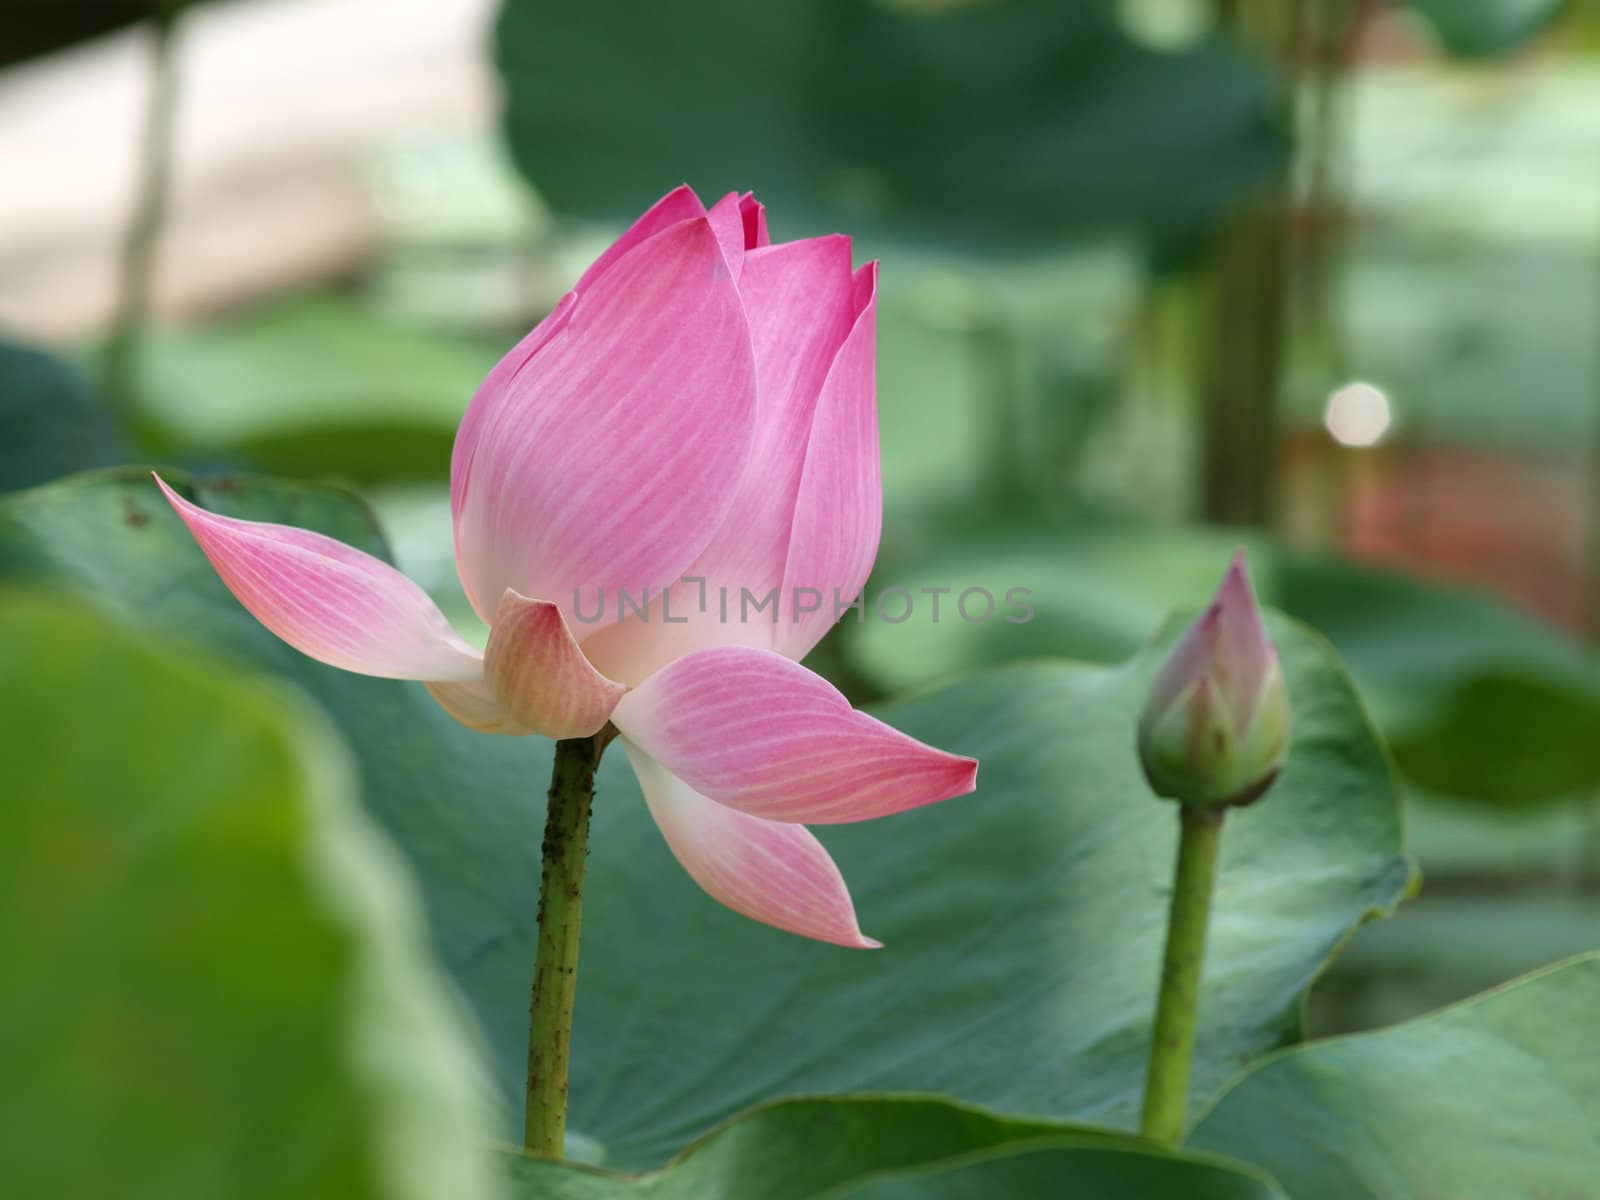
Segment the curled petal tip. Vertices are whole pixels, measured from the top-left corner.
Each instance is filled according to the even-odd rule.
[[[746,250],[754,249],[770,244],[770,236],[767,226],[764,206],[757,200],[752,192],[746,192],[740,196],[740,207],[744,222]]]
[[[730,192],[721,198],[707,213],[707,221],[711,230],[716,236],[724,263],[736,280],[741,276],[748,238],[746,218],[738,193]]]
[[[976,790],[976,782],[979,763],[977,759],[959,756],[952,756],[955,776],[960,782],[960,789],[952,793],[952,796],[970,794]]]

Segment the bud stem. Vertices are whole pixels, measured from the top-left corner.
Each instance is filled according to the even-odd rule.
[[[558,1160],[563,1156],[567,1110],[568,1071],[582,908],[582,892],[595,773],[604,749],[616,732],[610,725],[593,737],[557,741],[548,798],[548,812],[542,848],[543,859],[535,972],[531,992],[524,1144],[531,1153]]]
[[[1188,1084],[1195,1039],[1198,1000],[1215,873],[1225,809],[1179,804],[1180,836],[1169,914],[1167,937],[1144,1096],[1141,1129],[1145,1135],[1166,1144],[1175,1146],[1185,1130]]]

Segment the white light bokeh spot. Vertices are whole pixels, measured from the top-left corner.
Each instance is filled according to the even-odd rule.
[[[1329,395],[1324,416],[1324,424],[1331,436],[1342,445],[1353,447],[1368,447],[1377,443],[1389,429],[1392,417],[1389,399],[1382,390],[1365,382],[1351,382],[1336,389]]]

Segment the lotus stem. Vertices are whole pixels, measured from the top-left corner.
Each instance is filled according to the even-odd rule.
[[[1156,1011],[1140,1128],[1147,1137],[1175,1146],[1184,1134],[1190,1070],[1195,1042],[1198,1001],[1216,867],[1225,809],[1179,805],[1180,834],[1158,1003]]]
[[[568,1101],[568,1076],[582,910],[582,894],[596,768],[615,730],[609,725],[596,736],[557,741],[548,798],[548,811],[543,843],[536,965],[531,993],[524,1140],[528,1152],[557,1161],[563,1157]]]

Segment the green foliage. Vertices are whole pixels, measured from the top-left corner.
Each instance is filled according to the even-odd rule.
[[[837,228],[927,240],[941,249],[1035,246],[1107,227],[1175,234],[1209,225],[1228,202],[1268,171],[1283,150],[1268,81],[1230,48],[1216,39],[1185,51],[1157,52],[1136,45],[1124,35],[1110,1],[1005,0],[956,5],[850,0],[752,6],[733,0],[601,0],[582,5],[506,0],[497,29],[496,54],[507,92],[506,129],[516,162],[558,211],[619,219],[686,178],[705,196],[752,188],[773,208],[785,236]]]
[[[1519,49],[1544,31],[1566,7],[1565,0],[1406,0],[1407,4],[1424,18],[1448,53],[1466,58],[1495,58]]]
[[[0,340],[0,492],[32,486],[64,474],[113,463],[120,456],[120,437],[85,378],[78,371],[40,351],[10,341]]]
[[[1171,807],[1150,797],[1137,765],[1131,730],[1159,652],[1151,649],[1119,669],[1034,664],[980,675],[879,714],[916,737],[981,760],[977,795],[880,822],[821,830],[853,888],[865,929],[888,947],[869,955],[789,942],[710,904],[675,869],[637,805],[602,803],[594,832],[586,961],[575,1063],[573,1122],[625,1165],[658,1160],[689,1129],[708,1126],[741,1100],[801,1091],[910,1088],[946,1092],[1006,1110],[1129,1124],[1141,1085],[1176,831]],[[1287,625],[1278,627],[1297,710],[1296,741],[1273,799],[1235,823],[1224,851],[1215,931],[1204,996],[1195,1090],[1203,1097],[1251,1057],[1298,1034],[1298,997],[1354,922],[1396,900],[1408,877],[1387,766],[1343,675],[1317,639]],[[729,987],[719,963],[740,963],[738,987]]]
[[[1600,912],[1593,890],[1564,894],[1536,876],[1524,882],[1525,892],[1494,892],[1477,881],[1452,880],[1437,874],[1425,857],[1421,866],[1430,886],[1394,920],[1365,926],[1340,955],[1333,976],[1318,983],[1314,1019],[1339,1016],[1340,1031],[1375,1028],[1410,1018],[1501,984],[1506,980],[1600,946]]]
[[[844,631],[858,667],[887,692],[913,687],[982,663],[1054,655],[1112,662],[1131,652],[1172,602],[1208,596],[1227,557],[1241,540],[1247,543],[1260,597],[1325,633],[1349,664],[1408,778],[1435,791],[1512,806],[1557,799],[1600,784],[1600,745],[1585,732],[1600,723],[1600,667],[1592,651],[1484,596],[1287,550],[1260,537],[1152,528],[990,511],[925,522],[907,537],[881,555],[874,588],[986,587],[999,598],[1011,587],[1030,587],[1034,620],[1012,625],[999,616],[984,625],[961,622],[947,596],[941,623],[870,621]]]
[[[358,811],[346,754],[295,698],[177,650],[140,641],[77,600],[0,593],[0,759],[6,763],[6,835],[0,839],[0,931],[8,982],[0,998],[0,1057],[7,1069],[0,1109],[0,1156],[11,1195],[140,1198],[475,1198],[490,1194],[467,1039],[420,946],[418,913],[388,847]]]
[[[877,1179],[838,1194],[841,1200],[987,1200],[997,1197],[1053,1196],[1062,1194],[1090,1196],[1135,1196],[1150,1200],[1285,1200],[1284,1193],[1263,1173],[1220,1162],[1197,1161],[1126,1148],[1068,1146],[1046,1145],[973,1157],[966,1162],[929,1168]]]
[[[1162,643],[1117,668],[1041,663],[988,673],[881,714],[916,737],[982,759],[978,794],[884,821],[822,830],[852,885],[865,928],[889,947],[867,954],[796,940],[732,914],[705,897],[670,858],[619,755],[603,764],[596,805],[574,1051],[571,1127],[608,1166],[653,1166],[734,1111],[762,1098],[830,1090],[936,1090],[1007,1111],[1128,1123],[1137,1105],[1176,827],[1169,807],[1150,797],[1133,752],[1134,721]],[[49,579],[85,590],[119,612],[283,674],[319,698],[359,755],[368,806],[406,852],[422,882],[441,953],[485,1024],[507,1097],[521,1095],[542,791],[549,772],[549,746],[540,739],[487,738],[454,725],[416,685],[353,677],[298,657],[239,609],[143,476],[109,475],[71,480],[16,497],[0,510],[0,574]],[[1198,1100],[1255,1056],[1298,1036],[1300,996],[1353,925],[1396,901],[1409,877],[1387,762],[1348,681],[1320,638],[1281,620],[1275,625],[1297,714],[1288,765],[1269,802],[1240,815],[1225,846],[1195,1079]],[[221,511],[309,526],[380,549],[361,510],[327,490],[260,482],[196,486],[198,500]]]
[[[1600,955],[1590,955],[1543,971],[1449,1009],[1389,1030],[1315,1043],[1284,1052],[1256,1066],[1224,1095],[1195,1131],[1192,1144],[1265,1164],[1298,1200],[1431,1200],[1436,1197],[1588,1196],[1600,1174],[1600,1046],[1590,1034],[1600,1001]]]
[[[492,341],[418,329],[339,295],[315,294],[283,300],[198,331],[156,331],[142,355],[141,384],[145,416],[171,443],[190,455],[215,455],[259,469],[354,479],[438,478],[446,468],[456,427],[468,399],[498,356]]]
[[[0,507],[0,580],[59,583],[130,621],[203,646],[226,658],[296,683],[331,714],[357,757],[363,802],[401,847],[422,884],[437,952],[479,1012],[487,1016],[507,1095],[520,1095],[520,1059],[533,952],[543,791],[549,776],[550,746],[541,739],[494,738],[472,733],[444,714],[421,687],[356,676],[311,662],[267,633],[226,591],[144,471],[128,470],[64,481],[16,496]],[[385,547],[365,509],[343,492],[307,484],[244,485],[223,481],[190,489],[200,503],[230,515],[302,525],[381,555]]]
[[[928,1096],[808,1097],[755,1108],[694,1143],[661,1171],[637,1178],[555,1164],[519,1155],[508,1159],[515,1195],[544,1200],[622,1200],[647,1196],[659,1200],[810,1200],[870,1200],[1049,1195],[1063,1194],[1136,1196],[1154,1200],[1268,1200],[1283,1194],[1250,1168],[1207,1156],[1174,1154],[1137,1137],[1088,1128],[1003,1118]]]

